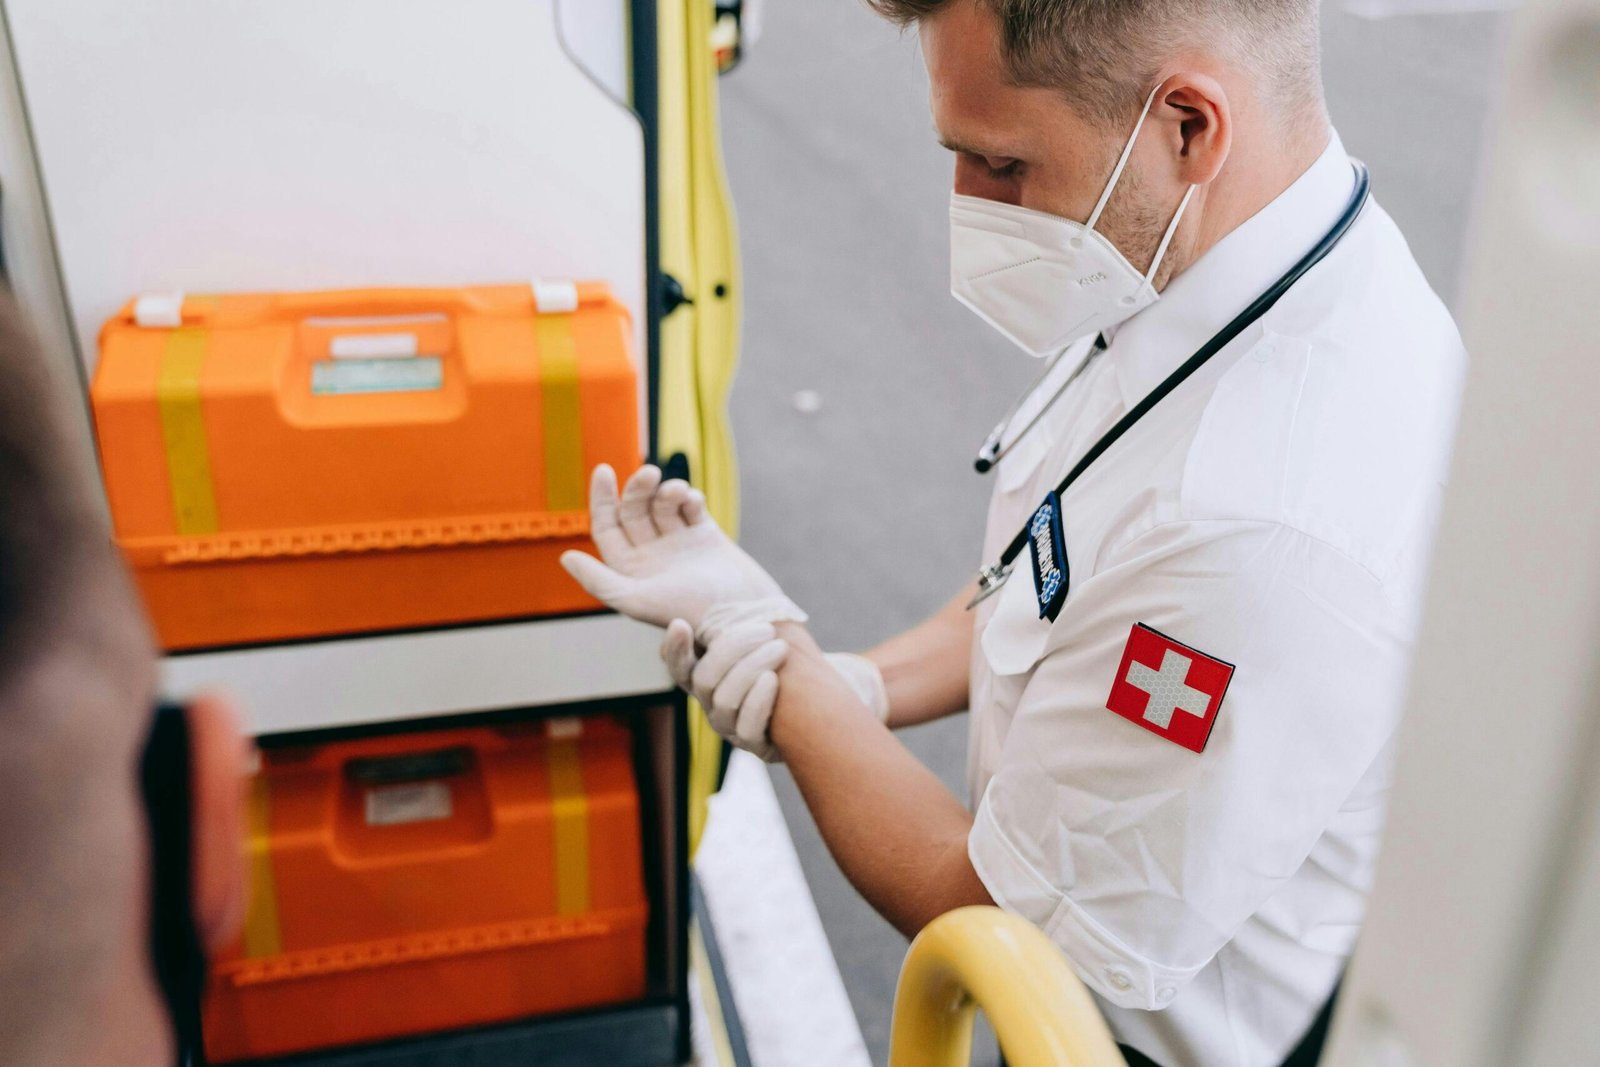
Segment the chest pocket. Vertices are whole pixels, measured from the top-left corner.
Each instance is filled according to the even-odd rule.
[[[1043,496],[1044,489],[1033,486],[1040,467],[1052,450],[1052,442],[1058,443],[1071,436],[1070,429],[1080,421],[1085,406],[1094,395],[1092,381],[1098,368],[1093,365],[1101,354],[1093,351],[1094,339],[1086,338],[1076,343],[1062,355],[1052,372],[1036,385],[1029,403],[1021,405],[1007,427],[1003,439],[1011,443],[1011,449],[996,467],[998,491],[1010,495],[1027,488],[1027,496]],[[1037,416],[1038,424],[1026,429]],[[1081,373],[1083,380],[1074,381]]]
[[[1035,432],[1027,434],[1015,443],[1012,449],[996,467],[997,485],[1000,492],[1009,495],[1029,487],[1049,451],[1049,442],[1045,434],[1037,432],[1037,427]]]

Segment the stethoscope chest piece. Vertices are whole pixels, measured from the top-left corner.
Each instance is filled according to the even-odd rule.
[[[1040,618],[1055,622],[1060,612],[1070,589],[1070,570],[1065,546],[1060,497],[1052,490],[1030,519],[1028,526],[1030,554],[1036,599]]]
[[[979,572],[976,588],[973,596],[966,605],[966,610],[971,610],[1001,590],[1008,580],[1012,569],[1011,565],[1001,562],[997,562],[986,566]]]

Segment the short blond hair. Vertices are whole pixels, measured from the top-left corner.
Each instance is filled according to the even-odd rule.
[[[1181,49],[1198,45],[1210,46],[1256,76],[1264,105],[1283,117],[1321,109],[1319,0],[866,0],[876,12],[903,26],[912,25],[963,1],[981,4],[998,18],[1005,61],[1011,78],[1017,85],[1058,89],[1086,118],[1107,124],[1126,124],[1154,86],[1162,65]]]

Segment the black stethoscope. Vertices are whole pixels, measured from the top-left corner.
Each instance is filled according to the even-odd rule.
[[[1369,200],[1370,180],[1366,166],[1354,160],[1355,187],[1343,212],[1317,244],[1302,258],[1132,408],[1086,452],[1004,550],[999,560],[978,572],[978,590],[968,605],[969,610],[1004,586],[1024,548],[1032,547],[1041,618],[1055,619],[1068,590],[1069,576],[1061,523],[1060,499],[1085,471],[1148,412],[1253,323],[1263,316],[1295,283],[1333,249],[1356,221]],[[1054,370],[1055,359],[984,442],[974,463],[980,474],[996,465],[1039,421],[1105,346],[1103,338],[1007,446],[1000,446],[1004,430],[1026,400]]]
[[[1064,349],[1049,361],[1039,376],[1019,397],[983,442],[974,460],[974,467],[978,474],[985,474],[1007,456],[1029,433],[1107,346],[1103,335],[1097,335],[1091,349],[1066,379],[1007,444],[1002,444],[1005,432],[1027,401],[1053,373],[1059,362],[1072,347]]]

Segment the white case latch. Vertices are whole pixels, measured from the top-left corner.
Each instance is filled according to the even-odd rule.
[[[552,280],[536,278],[531,283],[537,311],[541,314],[558,314],[575,312],[579,305],[578,290],[575,282],[568,280]]]
[[[143,328],[174,328],[182,325],[182,310],[184,299],[184,293],[180,291],[170,293],[141,295],[136,299],[134,307],[134,321],[137,326]]]

